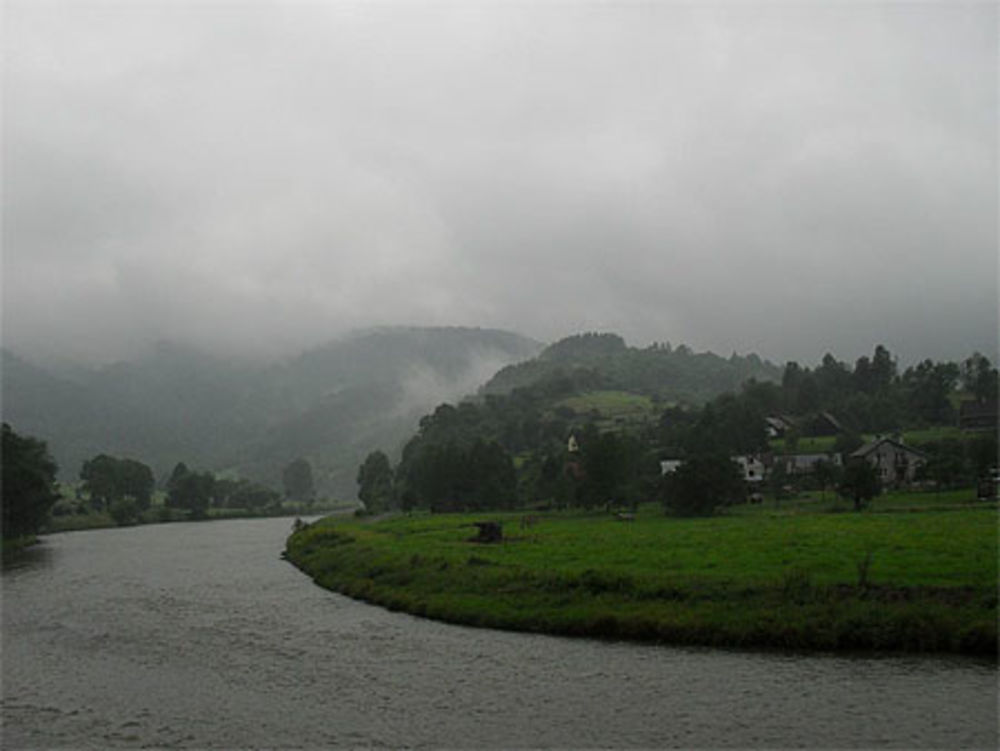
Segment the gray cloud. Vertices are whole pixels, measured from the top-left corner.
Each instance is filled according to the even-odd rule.
[[[812,362],[828,350],[850,360],[882,342],[904,359],[958,356],[997,349],[997,10],[990,4],[681,5],[677,4],[334,3],[254,2],[124,3],[8,1],[5,5],[3,299],[3,343],[21,351],[101,359],[126,355],[155,339],[178,339],[238,352],[284,353],[361,325],[391,323],[454,324],[507,327],[545,340],[587,329],[616,330],[638,345],[656,339]]]

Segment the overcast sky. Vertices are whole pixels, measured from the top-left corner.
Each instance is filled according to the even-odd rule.
[[[33,356],[65,355],[98,361],[131,355],[157,339],[190,342],[231,352],[282,354],[372,324],[468,325],[511,329],[544,341],[587,330],[616,331],[636,346],[658,341],[814,364],[827,350],[849,362],[883,342],[904,364],[924,357],[959,360],[978,348],[995,359],[997,347],[997,6],[993,3],[889,3],[384,2],[3,0],[3,345]]]

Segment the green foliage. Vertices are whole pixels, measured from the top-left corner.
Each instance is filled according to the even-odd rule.
[[[137,502],[132,498],[128,498],[122,497],[111,502],[108,512],[118,526],[125,526],[134,524],[139,521],[141,511]]]
[[[206,517],[214,494],[216,481],[214,476],[207,472],[194,472],[187,469],[186,465],[179,463],[172,472],[167,488],[167,507],[187,510],[192,519],[202,519]]]
[[[477,440],[467,447],[454,442],[425,446],[409,463],[403,476],[403,493],[415,500],[415,505],[440,512],[476,509],[510,508],[516,505],[517,498],[516,475],[511,457],[498,443]]]
[[[745,488],[739,467],[724,454],[693,455],[664,478],[664,502],[668,511],[677,516],[707,516],[713,514],[718,507],[732,504],[742,500],[745,494]]]
[[[539,356],[539,360],[571,361],[582,361],[621,354],[627,351],[627,346],[621,336],[615,334],[591,332],[568,337],[547,347]]]
[[[46,443],[32,437],[18,435],[7,422],[2,424],[2,445],[0,449],[0,506],[2,510],[2,534],[5,539],[12,539],[35,534],[40,531],[58,498],[55,486],[57,467],[48,452]]]
[[[507,395],[519,388],[533,388],[541,382],[555,378],[573,380],[574,390],[615,390],[632,392],[665,401],[680,401],[688,403],[701,403],[724,392],[737,390],[743,382],[753,378],[763,382],[777,380],[781,373],[776,367],[754,355],[723,358],[711,353],[695,354],[683,345],[675,349],[662,345],[654,345],[644,349],[629,347],[615,334],[585,334],[567,338],[550,346],[538,358],[502,369],[483,388],[484,394]]]
[[[152,470],[146,465],[133,459],[120,459],[103,453],[83,463],[80,473],[80,490],[89,496],[91,504],[95,510],[110,510],[112,505],[118,503],[121,507],[125,500],[135,505],[137,511],[143,511],[149,508],[155,482]]]
[[[359,487],[358,496],[369,513],[379,513],[390,508],[393,501],[393,485],[394,475],[388,458],[384,452],[376,450],[368,455],[358,471],[357,482]]]
[[[978,351],[963,362],[960,368],[960,375],[964,390],[978,400],[983,402],[997,399],[998,391],[998,372],[996,368],[991,366],[990,361]]]
[[[842,495],[852,500],[856,511],[860,511],[868,505],[872,499],[881,492],[881,485],[877,469],[868,462],[863,460],[850,461],[843,471],[838,491]]]

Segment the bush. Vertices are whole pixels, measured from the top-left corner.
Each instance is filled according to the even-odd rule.
[[[124,526],[136,524],[139,518],[140,509],[138,503],[134,500],[130,498],[123,498],[112,502],[109,509],[109,514],[118,526]]]

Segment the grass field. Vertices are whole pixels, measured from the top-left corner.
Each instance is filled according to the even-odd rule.
[[[554,408],[565,407],[580,415],[596,417],[595,423],[599,428],[610,429],[627,425],[634,425],[652,421],[658,417],[657,408],[649,397],[624,391],[604,390],[589,392],[564,399],[556,404]]]
[[[769,513],[760,510],[705,519],[671,519],[652,507],[641,510],[634,522],[621,522],[608,515],[556,513],[526,518],[515,514],[401,516],[374,522],[345,518],[323,520],[290,537],[286,555],[323,586],[393,608],[454,622],[518,630],[683,643],[827,649],[886,649],[996,653],[997,516],[995,507],[914,513]],[[498,520],[504,525],[504,543],[493,546],[469,542],[479,520]]]

